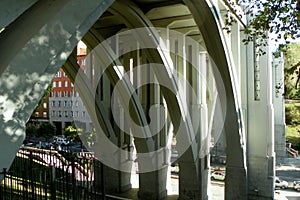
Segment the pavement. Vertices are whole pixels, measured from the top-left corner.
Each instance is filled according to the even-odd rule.
[[[294,180],[299,180],[300,182],[300,158],[296,157],[298,158],[294,158],[290,159],[291,158],[286,159],[284,163],[278,164],[276,167],[276,176],[277,176],[289,182],[296,181]]]
[[[297,192],[292,189],[293,181],[298,180],[300,181],[300,158],[289,158],[285,160],[285,162],[277,165],[275,169],[276,169],[276,176],[288,182],[290,188],[285,190],[276,190],[274,200],[300,200],[300,192]],[[133,188],[129,191],[122,194],[118,194],[118,198],[112,197],[113,198],[108,197],[107,199],[133,200],[137,200],[138,184],[138,175],[132,177],[132,184]],[[210,194],[212,200],[224,200],[224,182],[220,181],[211,181]],[[178,178],[172,176],[168,185],[168,196],[167,200],[173,200],[178,199]],[[225,165],[218,165],[213,167],[212,165],[211,170],[225,170]]]

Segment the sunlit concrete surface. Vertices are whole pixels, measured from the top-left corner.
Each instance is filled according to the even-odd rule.
[[[5,0],[0,2],[0,49],[2,57],[0,64],[0,169],[9,167],[25,136],[25,125],[35,107],[57,71],[61,66],[76,85],[97,130],[97,144],[107,141],[95,147],[95,152],[107,166],[104,177],[107,181],[105,186],[108,191],[127,192],[131,187],[131,166],[138,162],[140,170],[138,196],[142,199],[164,199],[174,191],[168,175],[168,165],[172,154],[169,139],[176,136],[174,147],[179,155],[179,165],[178,194],[180,199],[211,199],[210,192],[217,194],[215,198],[236,199],[274,199],[275,155],[275,145],[276,141],[278,155],[282,154],[284,127],[283,119],[282,90],[275,90],[282,77],[282,62],[273,62],[268,46],[265,47],[266,55],[258,57],[255,44],[243,45],[245,17],[239,18],[230,33],[223,30],[224,19],[228,9],[223,1],[197,0],[135,0],[127,1],[117,0],[63,1],[41,0],[11,1]],[[226,152],[226,172],[225,189],[218,193],[221,186],[210,183],[210,150],[216,143],[223,133]],[[81,40],[86,44],[91,58],[88,62],[86,73],[81,73],[76,56],[76,45]],[[94,92],[94,74],[105,74],[97,83]],[[140,87],[145,80],[155,83],[146,87]],[[117,100],[112,97],[117,88],[121,98]],[[147,72],[137,67],[143,66],[151,67]],[[143,32],[133,32],[140,27]],[[130,155],[135,150],[137,157]]]

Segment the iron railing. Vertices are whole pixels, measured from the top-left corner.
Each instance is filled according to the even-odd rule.
[[[96,179],[100,179],[96,177],[104,177],[99,173],[103,173],[103,165],[96,159],[92,153],[83,153],[85,152],[75,153],[62,151],[62,152],[32,148],[21,148],[18,152],[14,161],[9,170],[3,169],[0,173],[2,182],[0,186],[0,200],[30,199],[35,200],[52,199],[50,200],[87,199],[105,199],[104,182]]]

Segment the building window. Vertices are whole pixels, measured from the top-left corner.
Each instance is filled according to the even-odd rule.
[[[55,101],[51,101],[51,107],[55,107]]]
[[[55,97],[55,93],[53,92],[51,92],[51,97]]]
[[[61,101],[58,101],[58,107],[61,107]]]
[[[84,59],[81,60],[81,65],[84,66],[86,65],[86,60]]]
[[[39,112],[35,112],[35,117],[39,117]]]
[[[70,103],[70,107],[74,106],[73,105],[73,101],[71,99]]]
[[[43,104],[43,108],[46,109],[47,109],[47,103],[45,101]]]
[[[86,115],[85,111],[83,111],[82,114],[83,117],[87,116]]]
[[[62,117],[61,111],[58,111],[58,117]]]
[[[58,83],[58,87],[62,87],[62,82],[60,80]]]
[[[75,104],[76,107],[80,106],[79,105],[78,101],[76,101]]]
[[[54,80],[53,84],[53,88],[57,87],[56,86],[56,82]]]
[[[66,107],[67,107],[67,101],[64,101],[64,102],[63,106]]]
[[[61,77],[61,73],[60,71],[57,73],[57,77]]]
[[[61,97],[61,91],[58,91],[57,93],[57,97]]]
[[[64,91],[64,97],[67,97],[68,96],[68,92],[66,91]]]
[[[73,111],[70,112],[71,117],[74,117]]]
[[[74,87],[73,83],[71,83],[71,87]]]
[[[54,117],[55,115],[55,111],[52,111],[51,113],[51,117]]]
[[[73,97],[73,91],[70,91],[70,97]]]
[[[64,71],[64,77],[67,77],[66,73]]]
[[[64,117],[68,117],[68,112],[66,111],[64,111]]]
[[[47,118],[47,112],[43,112],[43,117],[46,118]]]
[[[65,81],[64,83],[64,87],[68,87],[68,81]]]
[[[77,111],[76,110],[76,115],[74,116],[78,117],[79,116],[79,112]]]

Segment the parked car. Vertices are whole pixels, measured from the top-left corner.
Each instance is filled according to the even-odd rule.
[[[224,181],[226,176],[226,175],[225,171],[219,170],[212,172],[211,176],[211,180],[219,180]]]
[[[280,179],[279,177],[275,177],[275,188],[279,188],[284,189],[288,188],[288,182]]]
[[[293,184],[293,188],[298,191],[300,191],[300,181],[294,181]]]
[[[56,144],[61,145],[68,145],[69,143],[70,142],[66,139],[68,138],[61,137],[57,137],[56,142]]]
[[[59,145],[68,145],[69,143],[69,142],[66,137],[62,135],[63,136],[54,136],[50,139],[50,143],[56,144]]]

